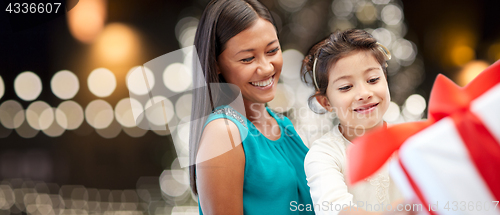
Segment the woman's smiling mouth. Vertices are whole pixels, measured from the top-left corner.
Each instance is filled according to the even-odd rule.
[[[251,85],[258,87],[266,87],[272,85],[274,82],[274,75],[265,80],[261,81],[254,82],[250,82]]]

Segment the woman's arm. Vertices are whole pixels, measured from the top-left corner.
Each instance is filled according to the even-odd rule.
[[[245,163],[245,156],[238,128],[234,123],[226,119],[218,119],[209,123],[205,128],[200,142],[200,146],[197,157],[196,176],[197,174],[197,185],[200,203],[204,215],[219,214],[228,214],[232,215],[243,214],[243,187]]]

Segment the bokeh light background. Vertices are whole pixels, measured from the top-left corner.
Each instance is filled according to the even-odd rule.
[[[192,45],[198,20],[208,0],[166,1],[152,1],[82,0],[65,16],[24,31],[12,32],[4,13],[0,17],[0,214],[197,214],[197,198],[191,194],[187,169],[180,166],[170,133],[175,132],[182,138],[187,128],[181,127],[174,130],[156,129],[165,122],[148,115],[139,119],[139,128],[133,118],[134,111],[142,111],[151,105],[151,101],[143,103],[129,97],[129,92],[139,95],[147,94],[135,80],[139,66],[157,57]],[[387,63],[392,101],[384,119],[390,124],[425,119],[428,98],[433,81],[438,73],[443,73],[463,86],[489,65],[500,58],[500,21],[496,16],[500,3],[492,0],[472,1],[461,0],[423,1],[395,0],[261,0],[271,10],[277,24],[283,52],[284,64],[276,98],[268,104],[273,109],[288,115],[307,145],[331,128],[332,122],[311,112],[307,107],[307,100],[313,90],[300,82],[299,73],[301,61],[312,44],[322,39],[335,29],[359,28],[367,30],[392,52],[393,58]],[[180,92],[192,85],[190,77],[185,73],[187,62],[176,62],[165,66],[162,79],[155,78],[146,66],[146,73],[151,87],[164,86],[173,92]],[[152,100],[164,100],[170,110],[168,120],[181,120],[190,114],[191,99],[188,95],[173,100],[163,97],[156,97]],[[330,126],[314,128],[320,122]]]

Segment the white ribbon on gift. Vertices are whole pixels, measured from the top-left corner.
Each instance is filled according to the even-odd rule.
[[[466,147],[459,134],[451,117],[446,117],[409,138],[405,142],[399,150],[399,158],[402,164],[424,197],[426,202],[436,209],[435,214],[500,214],[500,205],[494,208],[498,200],[492,195],[470,157]],[[497,85],[473,101],[470,108],[471,112],[481,119],[492,135],[500,142],[500,84]],[[416,196],[398,161],[392,160],[390,166],[391,176],[398,186],[406,199],[416,199]],[[422,206],[424,211],[429,207]]]

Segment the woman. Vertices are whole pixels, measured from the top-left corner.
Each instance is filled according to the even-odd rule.
[[[303,161],[308,150],[287,118],[273,112],[264,105],[274,98],[283,62],[280,47],[274,22],[267,8],[255,0],[213,0],[207,6],[200,20],[194,40],[204,77],[194,76],[195,86],[203,86],[204,82],[208,83],[207,88],[198,88],[193,95],[192,119],[202,123],[191,123],[190,154],[192,165],[190,169],[192,191],[199,196],[200,214],[315,214],[311,209],[311,200],[304,171]],[[229,103],[241,94],[244,111],[239,112]],[[308,204],[310,211],[305,211]]]

